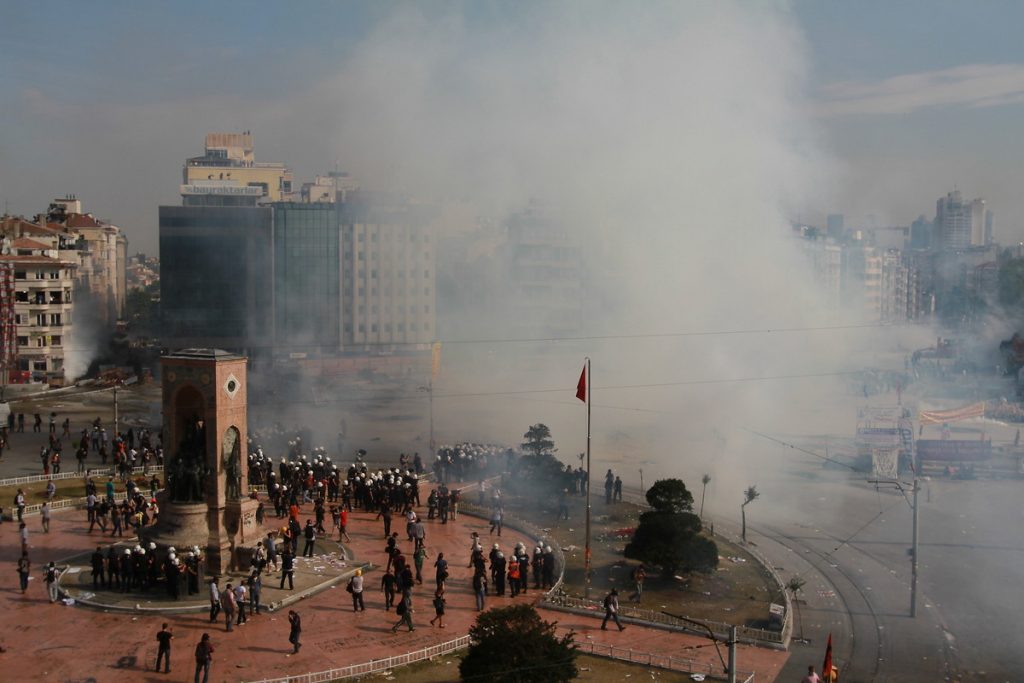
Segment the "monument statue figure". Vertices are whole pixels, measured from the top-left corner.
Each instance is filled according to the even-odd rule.
[[[223,445],[223,463],[225,474],[225,495],[227,500],[234,501],[241,500],[241,470],[239,433],[236,428],[230,427],[225,433]]]
[[[186,424],[185,433],[171,468],[168,486],[172,500],[176,502],[201,502],[205,500],[206,491],[207,459],[204,423],[195,416]]]

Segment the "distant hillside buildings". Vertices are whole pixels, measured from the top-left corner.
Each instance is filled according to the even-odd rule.
[[[930,221],[922,215],[908,227],[849,228],[840,214],[828,215],[826,229],[800,225],[795,227],[812,265],[816,284],[830,304],[860,312],[862,319],[869,322],[890,323],[913,322],[947,310],[965,297],[993,298],[997,286],[999,246],[993,242],[993,215],[982,198],[965,201],[959,191],[952,191],[937,201],[935,219]]]

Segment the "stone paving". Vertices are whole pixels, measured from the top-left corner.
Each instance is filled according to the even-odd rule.
[[[210,681],[256,681],[346,666],[411,651],[451,640],[467,632],[476,614],[467,568],[472,531],[478,532],[486,545],[500,539],[489,536],[487,521],[462,514],[448,525],[427,522],[427,548],[431,555],[424,570],[424,583],[413,592],[415,631],[390,632],[398,616],[383,610],[379,568],[366,571],[366,612],[352,613],[351,601],[341,582],[353,563],[329,568],[325,556],[306,564],[304,582],[335,583],[290,605],[303,617],[302,652],[292,657],[285,610],[264,613],[227,633],[223,619],[212,625],[206,612],[137,614],[48,602],[42,577],[45,563],[83,555],[101,542],[98,533],[88,534],[84,510],[54,514],[50,534],[43,534],[38,518],[29,518],[33,578],[25,595],[18,589],[15,562],[20,553],[16,523],[0,525],[0,564],[8,568],[0,589],[0,664],[17,667],[17,680],[74,681],[136,681],[191,680],[194,666],[191,652],[202,633],[209,632],[216,649]],[[599,619],[545,610],[543,616],[577,632],[577,640],[716,662],[717,654],[700,638],[631,624],[625,632],[601,631]],[[350,516],[349,533],[353,542],[346,544],[356,563],[385,563],[383,525],[370,514],[357,512]],[[759,648],[740,647],[738,669],[756,671],[758,683],[773,680],[789,654]],[[450,562],[445,628],[432,627],[433,560],[440,551]],[[155,673],[156,633],[165,620],[173,629],[172,674]],[[274,576],[264,578],[264,603],[286,600],[288,591],[279,591]],[[533,540],[507,527],[499,541],[506,552],[518,541],[529,543]],[[519,598],[488,596],[487,607],[539,598],[539,591],[532,590]],[[110,600],[140,602],[141,596],[117,594]],[[404,527],[397,518],[393,528],[402,534]],[[197,606],[206,606],[205,594],[200,594]],[[412,544],[401,544],[408,558]],[[265,526],[277,526],[271,517]]]

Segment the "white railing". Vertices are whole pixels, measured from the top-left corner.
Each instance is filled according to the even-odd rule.
[[[421,661],[453,652],[468,647],[470,643],[470,638],[467,634],[458,638],[418,650],[372,661],[324,671],[307,673],[298,675],[272,679],[263,679],[254,683],[320,683],[361,676]]]
[[[722,678],[727,675],[722,667],[698,661],[694,659],[640,651],[598,643],[588,642],[576,643],[578,651],[585,654],[691,674],[698,673],[710,677]],[[738,671],[737,678],[745,683],[752,683],[755,676],[754,672]]]
[[[52,480],[83,479],[88,477],[111,476],[120,476],[115,467],[89,468],[85,473],[68,471],[50,475],[35,475],[4,479],[0,479],[0,487],[36,483]],[[136,467],[132,469],[131,475],[160,473],[164,470],[162,465],[151,465],[147,467]]]

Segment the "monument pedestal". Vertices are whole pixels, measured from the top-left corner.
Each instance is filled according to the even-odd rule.
[[[208,507],[206,503],[178,503],[168,500],[164,492],[159,494],[160,512],[157,524],[143,528],[141,535],[146,542],[153,542],[157,544],[161,558],[165,556],[168,547],[175,547],[181,555],[186,549],[196,545],[201,549],[206,549],[210,535],[207,524]]]

